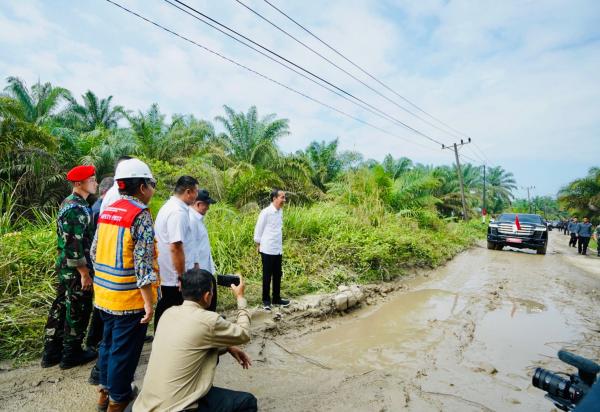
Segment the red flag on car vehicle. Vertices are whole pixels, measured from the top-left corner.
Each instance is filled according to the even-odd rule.
[[[515,223],[517,230],[521,230],[521,226],[519,220],[518,215],[515,215]]]

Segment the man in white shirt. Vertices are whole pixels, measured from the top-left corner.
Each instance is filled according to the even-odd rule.
[[[99,215],[110,205],[121,198],[118,187],[116,179],[113,184],[109,190],[103,195],[102,201],[100,205]],[[119,157],[117,161],[115,167],[115,175],[117,175],[117,170],[119,166],[124,160],[128,160],[133,158],[130,156],[125,156],[127,155]]]
[[[194,203],[189,207],[190,223],[190,243],[185,247],[186,259],[186,269],[190,269],[197,268],[205,270],[213,275],[212,281],[213,283],[213,298],[207,310],[216,311],[217,301],[217,285],[214,277],[216,274],[216,269],[212,255],[208,232],[204,223],[204,218],[211,205],[217,202],[209,196],[209,192],[204,189],[198,190],[198,195]]]
[[[155,234],[158,250],[158,262],[161,281],[161,297],[158,301],[155,313],[155,332],[157,328],[160,318],[165,310],[172,306],[183,304],[183,298],[179,288],[181,276],[185,273],[186,258],[184,245],[188,245],[190,241],[190,231],[189,206],[194,202],[198,194],[198,181],[190,176],[181,176],[176,182],[174,193],[158,212],[155,223]]]
[[[262,294],[263,306],[265,310],[271,311],[271,304],[285,306],[289,305],[289,301],[281,298],[280,294],[280,290],[282,274],[282,254],[283,250],[282,239],[283,215],[282,208],[286,201],[286,196],[284,191],[279,189],[275,189],[270,193],[271,204],[260,212],[255,228],[254,235],[254,240],[257,246],[257,250],[261,255],[263,273],[262,286]],[[273,280],[273,301],[270,295],[271,279]]]

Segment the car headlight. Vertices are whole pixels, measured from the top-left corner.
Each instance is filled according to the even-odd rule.
[[[490,223],[489,226],[491,228],[498,228],[499,226],[498,224],[494,223]]]

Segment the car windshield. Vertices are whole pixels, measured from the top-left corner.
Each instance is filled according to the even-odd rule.
[[[499,222],[511,222],[511,223],[515,221],[515,217],[518,215],[520,223],[527,223],[543,225],[543,221],[541,217],[537,215],[533,214],[519,214],[510,213],[506,214],[501,214],[497,220]]]

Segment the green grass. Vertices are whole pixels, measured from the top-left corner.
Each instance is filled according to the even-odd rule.
[[[286,208],[284,214],[284,277],[282,294],[293,297],[309,293],[333,291],[341,283],[364,283],[390,280],[405,273],[410,267],[435,267],[469,246],[484,235],[484,227],[478,222],[450,223],[428,216],[420,221],[418,217],[405,217],[382,211],[370,212],[334,203],[324,202],[310,206]],[[41,353],[43,328],[50,305],[54,297],[55,276],[53,266],[56,244],[54,222],[47,216],[39,215],[34,222],[21,222],[15,227],[10,227],[5,223],[0,232],[0,358],[21,362],[38,357]],[[206,220],[211,239],[214,257],[220,273],[240,273],[247,278],[247,294],[250,304],[260,304],[261,265],[253,241],[253,230],[258,210],[250,210],[243,213],[222,203],[211,207]],[[219,297],[221,309],[232,307],[234,303],[230,292],[221,287]],[[155,214],[161,203],[153,202],[151,208]]]

